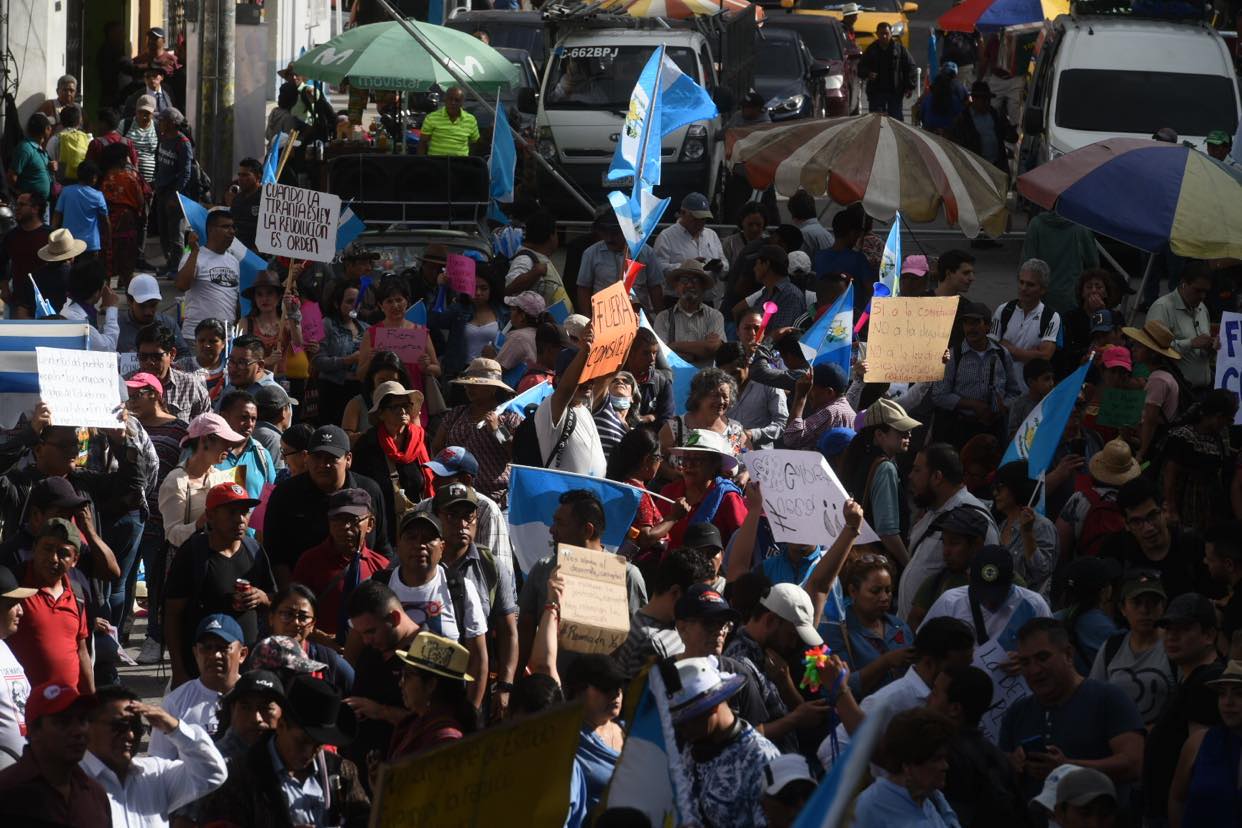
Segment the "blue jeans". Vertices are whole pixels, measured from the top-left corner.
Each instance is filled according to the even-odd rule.
[[[900,92],[893,92],[869,91],[867,95],[868,99],[868,112],[880,112],[885,113],[898,120],[904,121],[903,108],[904,95]]]
[[[121,575],[119,579],[111,583],[108,594],[109,620],[122,632],[132,601],[132,591],[128,589],[131,570],[136,570],[137,566],[139,544],[144,523],[138,510],[131,510],[104,531],[104,538],[111,548],[117,560]]]
[[[144,563],[148,610],[147,621],[147,637],[162,642],[162,595],[167,563],[167,545],[162,532],[144,532],[139,545],[139,559]],[[137,576],[137,565],[131,568],[130,576],[126,583],[127,594],[133,594]]]

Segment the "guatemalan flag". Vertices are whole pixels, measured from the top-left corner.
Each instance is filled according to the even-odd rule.
[[[902,262],[902,252],[900,228],[901,224],[900,214],[898,210],[889,231],[883,251],[880,265],[878,282],[888,288],[887,296],[896,297],[900,296],[900,270]]]
[[[253,285],[258,275],[267,269],[268,263],[263,257],[247,248],[240,240],[235,239],[228,252],[239,261],[240,278],[239,295]],[[199,238],[201,244],[205,244],[208,236],[206,226],[208,210],[197,202],[178,193],[183,215],[187,223]],[[241,312],[243,317],[249,313],[250,301],[240,296]]]
[[[661,115],[662,64],[665,48],[661,45],[656,48],[636,82],[608,176],[609,180],[619,181],[628,178],[633,182],[629,197],[619,190],[608,193],[610,201],[630,250],[630,258],[635,260],[671,201],[654,196],[654,187],[661,182],[661,136],[659,130]]]
[[[23,414],[30,414],[39,400],[39,382],[35,348],[42,347],[76,350],[88,350],[89,323],[77,321],[47,320],[0,320],[0,426],[7,428],[15,426]]]
[[[496,105],[496,116],[493,128],[491,153],[489,160],[489,184],[490,190],[489,217],[502,224],[508,224],[509,220],[500,208],[499,203],[512,203],[514,198],[515,182],[516,148],[513,136],[503,104],[498,97]]]
[[[833,363],[839,365],[848,378],[850,372],[852,352],[854,287],[852,281],[832,306],[828,308],[801,338],[799,343],[810,364]]]
[[[284,142],[287,138],[284,132],[280,132],[275,137],[264,163],[262,173],[261,184],[276,183],[277,179],[276,175],[279,164],[279,160]]]
[[[680,415],[686,413],[691,381],[698,371],[696,367],[683,359],[656,335],[656,339],[661,353],[668,364],[672,375],[675,412]],[[644,312],[640,307],[639,316],[640,327],[646,328],[655,333]]]
[[[337,253],[343,250],[365,231],[367,224],[354,212],[350,206],[346,206],[342,210],[338,221],[336,247]]]
[[[494,410],[498,416],[509,411],[524,417],[526,407],[532,404],[538,405],[553,393],[553,387],[551,381],[546,379],[531,387],[509,400],[497,406]]]
[[[558,506],[561,495],[569,491],[583,489],[593,492],[601,501],[605,514],[605,528],[601,539],[604,546],[614,551],[623,543],[632,524],[641,498],[640,490],[621,483],[563,471],[530,467],[513,464],[511,468],[508,518],[512,548],[522,570],[528,573],[532,566],[552,551],[550,533],[552,517]]]
[[[1093,357],[1055,386],[1034,408],[1022,423],[1001,461],[1002,465],[1024,459],[1028,462],[1028,476],[1032,479],[1039,479],[1050,465],[1080,392]]]

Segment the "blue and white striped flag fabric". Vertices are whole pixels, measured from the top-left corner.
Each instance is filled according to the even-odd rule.
[[[1085,380],[1086,375],[1093,357],[1055,386],[1034,408],[1021,424],[1001,461],[1002,465],[1024,459],[1028,462],[1028,477],[1034,481],[1046,472],[1049,467]]]
[[[546,379],[531,387],[509,400],[497,406],[494,410],[497,416],[510,411],[524,417],[525,408],[529,405],[533,404],[537,405],[552,394],[554,390],[551,381]]]
[[[339,252],[343,250],[365,231],[367,224],[347,205],[341,212],[338,222],[336,245],[336,251]]]
[[[691,383],[698,370],[695,366],[683,359],[656,335],[660,351],[669,366],[673,382],[673,390],[675,413],[679,414],[686,414],[687,404]],[[641,308],[639,314],[639,326],[651,330],[654,336],[654,330]]]
[[[622,483],[564,471],[531,467],[514,464],[511,468],[508,517],[511,544],[521,569],[526,573],[541,558],[551,554],[551,522],[563,493],[579,489],[591,491],[600,499],[605,515],[605,528],[601,539],[604,546],[614,551],[623,543],[632,524],[641,498],[640,490]]]
[[[88,323],[77,321],[47,320],[0,320],[0,426],[11,429],[24,413],[29,415],[39,400],[39,382],[35,348],[40,347],[80,350],[88,350]]]

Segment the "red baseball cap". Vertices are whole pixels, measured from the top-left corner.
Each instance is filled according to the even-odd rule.
[[[221,506],[237,503],[244,503],[251,507],[258,505],[260,501],[251,497],[243,487],[236,483],[222,483],[215,486],[209,491],[206,502],[206,509],[209,511]]]
[[[83,696],[73,687],[53,682],[48,682],[33,688],[26,702],[25,713],[26,723],[28,730],[36,720],[44,716],[57,714],[65,711],[79,701],[90,701],[93,696]]]

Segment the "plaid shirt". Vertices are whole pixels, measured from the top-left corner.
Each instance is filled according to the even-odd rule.
[[[211,401],[205,384],[201,378],[170,366],[168,376],[163,382],[165,403],[167,409],[187,422],[198,416],[211,410]]]

